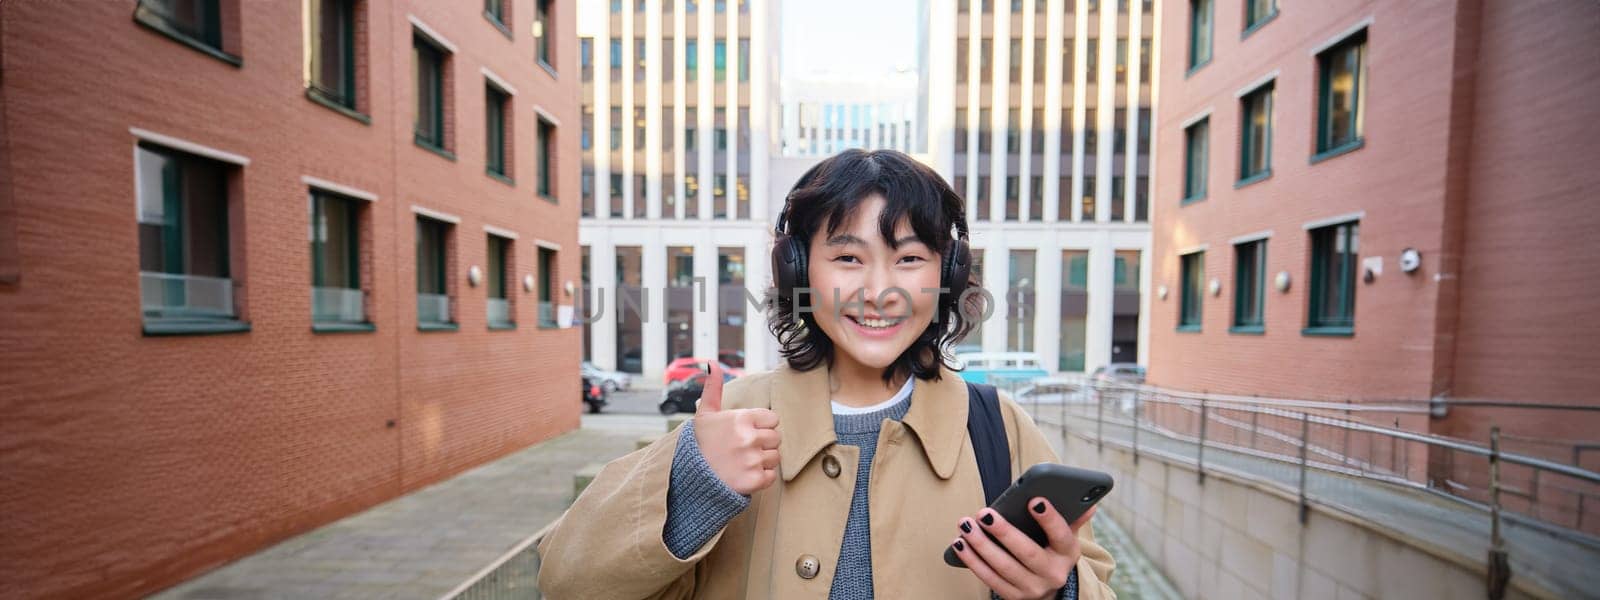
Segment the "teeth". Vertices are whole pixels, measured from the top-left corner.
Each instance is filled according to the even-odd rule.
[[[872,319],[852,318],[857,322],[865,326],[872,328],[885,328],[893,326],[903,319]]]

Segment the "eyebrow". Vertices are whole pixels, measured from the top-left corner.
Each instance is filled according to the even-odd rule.
[[[851,234],[846,233],[833,236],[827,240],[826,245],[831,246],[839,246],[855,244],[858,245],[865,245],[865,241]],[[896,240],[893,245],[897,247],[905,244],[914,243],[921,243],[921,239],[914,235],[909,235]]]

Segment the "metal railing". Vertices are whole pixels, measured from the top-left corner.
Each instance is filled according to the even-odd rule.
[[[364,309],[364,292],[360,289],[321,287],[313,286],[312,291],[313,319],[319,321],[325,321],[358,323],[365,320]]]
[[[441,596],[440,600],[539,600],[544,597],[537,587],[538,576],[541,563],[537,545],[554,526],[553,522],[544,528],[520,542],[451,591]]]
[[[1600,473],[1583,468],[1578,462],[1592,443],[1574,443],[1571,464],[1504,449],[1499,426],[1490,427],[1488,444],[1415,431],[1425,427],[1431,413],[1427,402],[1352,404],[1186,392],[1143,385],[1070,376],[1029,381],[996,381],[1020,403],[1029,406],[1038,422],[1060,426],[1063,438],[1070,428],[1102,449],[1108,442],[1129,449],[1136,464],[1143,455],[1192,464],[1202,483],[1208,472],[1225,472],[1276,485],[1299,498],[1300,520],[1306,523],[1311,499],[1351,509],[1334,498],[1354,499],[1356,511],[1384,510],[1358,504],[1372,497],[1361,480],[1371,480],[1431,492],[1487,514],[1488,582],[1492,597],[1501,597],[1510,576],[1505,527],[1512,524],[1560,540],[1580,556],[1600,556]],[[1320,477],[1315,493],[1307,488],[1311,472],[1334,473],[1344,477]],[[1577,406],[1572,410],[1588,411],[1596,408]],[[1564,565],[1555,571],[1572,574]]]
[[[145,314],[157,316],[185,316],[230,318],[234,316],[233,287],[231,279],[204,276],[140,271],[141,308]]]
[[[1136,461],[1141,451],[1159,450],[1151,442],[1157,437],[1193,445],[1193,461],[1204,479],[1208,449],[1224,450],[1290,465],[1301,470],[1314,469],[1430,490],[1484,507],[1495,506],[1554,528],[1600,537],[1600,474],[1578,465],[1583,443],[1572,450],[1573,464],[1501,449],[1499,427],[1492,428],[1489,444],[1408,430],[1400,422],[1425,423],[1430,409],[1423,403],[1353,404],[1187,392],[1139,384],[1092,380],[1086,377],[1063,377],[1031,382],[996,382],[1021,402],[1033,404],[1059,402],[1060,418],[1074,417],[1093,422],[1097,444],[1104,444],[1108,424],[1126,435]],[[1501,471],[1497,481],[1492,471],[1497,462]]]

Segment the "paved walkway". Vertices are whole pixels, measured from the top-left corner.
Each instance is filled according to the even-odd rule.
[[[1117,595],[1117,600],[1182,600],[1183,596],[1157,566],[1152,563],[1132,538],[1108,515],[1099,512],[1094,518],[1094,528],[1096,539],[1114,558],[1117,563],[1109,583]]]
[[[571,501],[574,471],[589,463],[609,460],[633,450],[641,435],[666,433],[663,416],[584,415],[582,428],[286,541],[184,583],[154,597],[166,600],[225,600],[279,598],[398,598],[436,600],[560,516]]]
[[[1310,469],[1306,483],[1307,494],[1313,504],[1329,505],[1371,521],[1376,525],[1438,548],[1458,552],[1469,560],[1484,561],[1489,548],[1490,520],[1485,511],[1423,490]],[[1596,598],[1593,575],[1600,562],[1600,548],[1509,521],[1504,521],[1503,531],[1514,577],[1527,577],[1565,597]],[[1206,469],[1218,468],[1297,491],[1300,474],[1297,466],[1207,446],[1205,457]],[[1138,441],[1141,452],[1154,451],[1194,461],[1197,444],[1159,435],[1141,428]],[[1060,433],[1063,415],[1060,405],[1042,405],[1034,411],[1038,423],[1049,433]],[[1076,434],[1094,438],[1095,419],[1066,413],[1064,425]],[[1102,427],[1107,442],[1130,443],[1133,428],[1106,421]]]

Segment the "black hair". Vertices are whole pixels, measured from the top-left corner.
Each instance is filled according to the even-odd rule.
[[[917,239],[940,255],[939,266],[959,234],[966,235],[964,200],[932,169],[900,151],[847,149],[816,164],[802,175],[786,199],[786,233],[810,243],[825,225],[828,236],[847,224],[869,196],[880,195],[886,200],[877,224],[881,237],[893,248],[897,246],[893,230],[900,221],[907,220]],[[933,321],[882,374],[886,384],[904,374],[927,380],[939,380],[941,365],[957,371],[950,349],[976,326],[972,320],[986,313],[988,295],[981,292],[978,270],[969,269],[966,293],[959,297],[941,293]],[[766,306],[769,328],[779,341],[781,354],[792,368],[805,372],[824,364],[832,366],[835,344],[818,327],[811,311],[796,311],[794,296],[781,293],[769,294]]]

